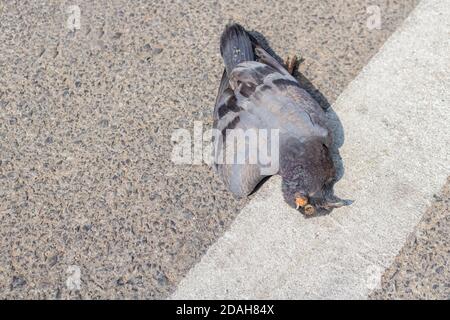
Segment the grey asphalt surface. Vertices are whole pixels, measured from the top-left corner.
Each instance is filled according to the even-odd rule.
[[[282,3],[259,0],[250,2],[126,1],[100,2],[80,1],[81,29],[71,33],[66,26],[68,1],[28,2],[4,1],[0,10],[0,242],[0,298],[165,298],[172,292],[180,280],[227,228],[248,200],[234,200],[207,166],[176,166],[171,161],[172,144],[170,140],[173,130],[180,128],[192,129],[193,121],[203,121],[205,127],[212,124],[211,113],[222,68],[218,47],[220,33],[227,22],[233,20],[264,34],[278,55],[301,54],[304,59],[299,71],[331,104],[414,7],[416,0],[379,1],[286,1]],[[377,3],[383,12],[381,30],[368,30],[366,8]],[[81,290],[69,290],[66,285],[67,271],[73,264],[81,269]]]

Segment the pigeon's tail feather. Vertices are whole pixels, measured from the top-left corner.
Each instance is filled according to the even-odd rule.
[[[242,62],[249,61],[253,61],[254,59],[253,44],[252,46],[251,36],[241,25],[234,23],[226,26],[225,30],[222,34],[220,44],[220,49],[225,65],[227,73],[230,74],[236,65]]]

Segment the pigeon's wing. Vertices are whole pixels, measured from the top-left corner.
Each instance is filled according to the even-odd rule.
[[[248,61],[237,65],[229,76],[230,87],[234,92],[238,105],[251,114],[264,121],[268,128],[280,128],[280,134],[286,134],[301,139],[321,139],[328,148],[331,144],[331,136],[327,127],[326,115],[321,107],[308,92],[301,88],[297,80],[277,61],[261,48],[257,47],[255,51],[259,57],[259,61]]]
[[[242,197],[251,193],[262,179],[267,175],[258,161],[254,157],[257,152],[258,145],[254,143],[250,143],[244,139],[245,143],[243,143],[242,135],[249,134],[259,128],[265,128],[266,124],[260,119],[246,111],[239,105],[233,90],[231,89],[226,71],[224,71],[221,83],[219,87],[219,91],[214,110],[214,121],[213,148],[214,166],[216,170],[220,175],[227,188],[237,196]],[[260,147],[268,148],[267,141],[259,142]],[[230,149],[231,144],[226,144],[229,140],[234,146]],[[231,152],[232,159],[227,151]],[[267,163],[264,169],[271,164]],[[235,143],[235,137],[239,141]],[[237,137],[232,135],[237,133]]]

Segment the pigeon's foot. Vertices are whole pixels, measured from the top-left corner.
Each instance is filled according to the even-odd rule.
[[[286,69],[289,73],[289,74],[293,75],[296,69],[298,61],[299,61],[296,55],[295,55],[290,58],[289,56],[285,61]]]

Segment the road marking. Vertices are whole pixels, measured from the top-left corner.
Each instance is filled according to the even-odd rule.
[[[366,298],[370,290],[379,285],[380,275],[393,260],[431,201],[433,193],[439,191],[449,172],[450,133],[449,129],[450,83],[450,42],[447,37],[450,32],[450,3],[446,0],[423,0],[333,105],[345,130],[345,141],[340,150],[345,169],[344,176],[336,186],[336,195],[355,200],[352,206],[336,210],[329,216],[305,219],[285,204],[280,191],[280,180],[277,176],[270,179],[236,218],[229,231],[213,245],[199,263],[190,270],[171,297],[175,299],[228,299],[237,298],[274,299],[278,298],[291,299],[315,298],[348,299]]]

